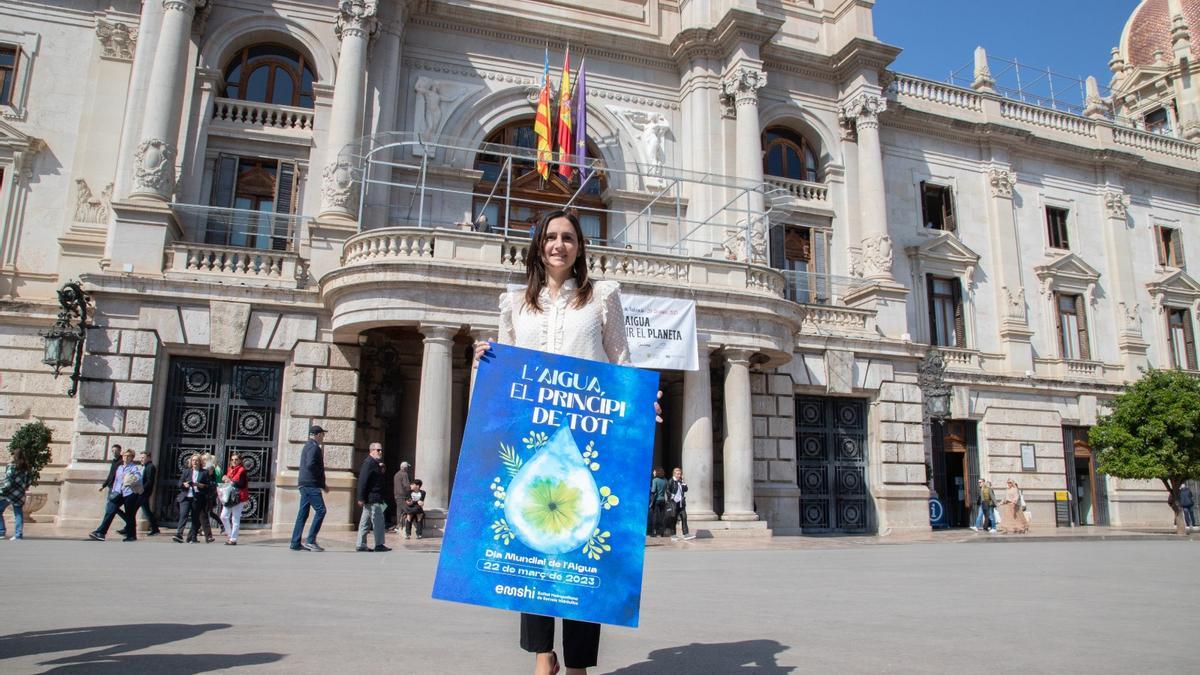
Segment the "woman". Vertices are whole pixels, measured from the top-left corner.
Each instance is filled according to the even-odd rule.
[[[240,455],[234,454],[230,456],[230,465],[228,471],[222,476],[222,483],[233,485],[237,492],[237,501],[234,505],[222,504],[221,519],[225,531],[228,535],[226,545],[236,545],[240,528],[240,524],[244,504],[249,500],[248,483],[248,476],[241,462]]]
[[[667,482],[664,476],[664,470],[660,467],[655,467],[652,472],[652,478],[650,490],[650,524],[648,536],[655,537],[666,536],[667,526]]]
[[[1028,529],[1028,523],[1020,507],[1023,500],[1017,483],[1010,478],[1007,482],[1007,487],[1004,498],[1001,504],[1003,511],[1002,522],[1004,526],[999,530],[1003,533],[1026,533]]]
[[[578,219],[566,211],[556,210],[545,214],[535,226],[526,258],[526,285],[524,289],[506,292],[500,296],[499,338],[501,343],[542,351],[629,366],[630,360],[618,283],[610,281],[592,282],[588,276],[585,239]],[[579,675],[597,664],[600,629],[599,624],[562,619],[564,662],[567,675]],[[552,675],[560,669],[554,649],[554,618],[522,613],[521,618],[520,640],[521,648],[536,654],[534,675]],[[487,342],[478,342],[474,351],[477,360],[490,348]]]
[[[24,456],[18,453],[13,458],[10,464],[6,467],[4,476],[0,484],[0,538],[6,537],[7,532],[2,513],[11,505],[13,509],[15,525],[12,541],[23,540],[24,517],[23,510],[26,494],[31,482],[32,477],[27,463]]]
[[[218,509],[218,500],[215,489],[209,493],[209,500],[205,507],[202,519],[207,544],[215,540],[211,532],[210,519],[216,521],[221,529],[222,535],[226,531]],[[223,472],[219,464],[215,460],[215,456],[211,453],[204,453],[202,457],[203,461],[203,467],[212,474],[215,486],[223,483]]]

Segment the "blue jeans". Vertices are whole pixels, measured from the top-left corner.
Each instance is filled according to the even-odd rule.
[[[1187,527],[1196,527],[1196,519],[1192,506],[1180,507],[1183,512],[1185,523]],[[0,512],[2,512],[2,507],[0,507]],[[18,509],[17,514],[21,513]]]
[[[314,487],[299,487],[300,502],[291,540],[292,548],[300,547],[304,526],[308,518],[310,507],[314,513],[314,518],[307,537],[307,543],[316,543],[316,538],[326,513],[326,509],[321,489]]]
[[[976,510],[977,511],[974,526],[978,529],[984,529],[984,522],[985,512],[989,520],[991,529],[996,527],[995,506],[986,506],[981,504]]]
[[[22,505],[12,504],[8,499],[0,498],[0,537],[6,536],[6,528],[3,516],[4,510],[11,504],[14,512],[15,528],[14,536],[18,539],[23,539],[23,529],[24,521]]]

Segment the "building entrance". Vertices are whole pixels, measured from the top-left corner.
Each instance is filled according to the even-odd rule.
[[[159,519],[164,526],[178,524],[179,512],[176,501],[181,473],[195,454],[212,453],[222,467],[228,467],[228,457],[235,452],[240,455],[249,479],[249,500],[243,508],[242,525],[246,527],[269,525],[274,480],[274,460],[277,441],[282,369],[276,364],[240,362],[186,358],[178,358],[171,361],[156,493]]]
[[[976,496],[979,467],[975,421],[950,420],[940,424],[934,424],[932,430],[932,461],[933,487],[937,497],[944,507],[946,524],[950,527],[969,527]]]
[[[1106,489],[1104,478],[1096,471],[1096,460],[1088,439],[1088,427],[1063,427],[1063,435],[1067,485],[1071,501],[1071,514],[1074,525],[1108,525]]]
[[[866,405],[864,400],[797,396],[795,406],[798,484],[801,491],[799,502],[801,528],[805,534],[824,533],[867,533],[873,525],[866,477]]]

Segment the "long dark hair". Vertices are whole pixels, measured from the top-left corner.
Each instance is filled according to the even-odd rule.
[[[535,228],[526,257],[526,278],[525,303],[528,308],[538,312],[542,311],[539,300],[541,289],[546,284],[547,276],[544,262],[542,258],[549,222],[559,218],[566,218],[572,225],[579,246],[578,256],[572,269],[572,274],[577,286],[576,296],[573,303],[576,308],[586,305],[592,297],[593,287],[588,276],[586,243],[577,215],[557,208],[542,215]]]

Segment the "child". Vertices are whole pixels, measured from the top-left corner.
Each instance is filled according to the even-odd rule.
[[[415,519],[417,526],[417,539],[423,538],[423,526],[424,516],[423,505],[427,494],[422,488],[423,482],[419,479],[413,479],[410,484],[410,495],[404,500],[405,539],[410,539],[412,531],[412,525]]]

